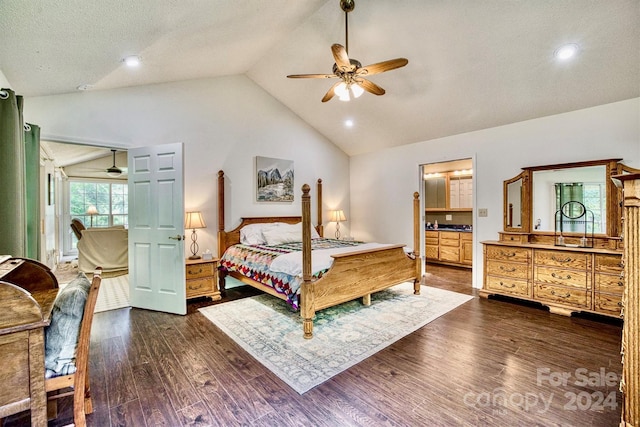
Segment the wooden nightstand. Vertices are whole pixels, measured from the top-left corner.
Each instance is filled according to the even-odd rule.
[[[210,260],[199,259],[195,260],[186,259],[186,298],[189,299],[197,297],[208,296],[214,300],[220,300],[221,296],[217,282],[217,268],[219,259],[215,258]]]

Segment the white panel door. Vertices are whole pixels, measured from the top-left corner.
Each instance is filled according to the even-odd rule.
[[[186,314],[185,264],[184,253],[184,231],[183,144],[178,143],[132,149],[128,151],[129,223],[129,262],[130,302],[132,307],[148,309],[178,314]]]

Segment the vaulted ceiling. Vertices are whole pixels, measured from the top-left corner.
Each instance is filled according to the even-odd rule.
[[[27,97],[75,92],[83,84],[93,91],[145,84],[239,74],[243,73],[350,155],[561,113],[640,96],[640,0],[355,0],[355,10],[349,14],[349,55],[364,65],[398,57],[408,58],[408,66],[370,78],[387,92],[382,97],[367,93],[352,102],[319,102],[334,81],[322,79],[286,79],[286,74],[331,73],[333,61],[330,45],[345,42],[345,17],[338,0],[170,0],[136,1],[126,0],[48,1],[1,0],[0,5],[0,68],[15,91]],[[558,61],[552,53],[565,42],[579,45],[578,55],[571,61]],[[121,59],[130,54],[140,54],[143,63],[137,70],[126,69]],[[354,122],[351,128],[343,124],[348,118]]]

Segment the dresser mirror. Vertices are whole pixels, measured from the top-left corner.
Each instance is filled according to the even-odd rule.
[[[595,214],[594,230],[595,234],[606,234],[607,226],[607,217],[606,213],[607,201],[607,169],[605,165],[573,167],[563,169],[537,170],[532,172],[532,216],[533,226],[532,231],[545,232],[553,232],[555,228],[555,220],[556,212],[569,201],[579,202]]]
[[[525,192],[526,184],[528,180],[528,172],[524,170],[521,174],[511,179],[504,182],[504,230],[514,232],[529,232],[529,226],[527,200]]]
[[[619,239],[621,227],[620,217],[621,213],[620,204],[622,195],[610,178],[615,174],[634,173],[638,170],[620,163],[620,159],[601,160],[529,167],[525,167],[520,174],[504,182],[504,231],[512,233],[526,233],[531,238],[527,241],[545,243],[555,232],[555,214],[567,201],[574,200],[583,204],[594,213],[594,234],[606,239]]]

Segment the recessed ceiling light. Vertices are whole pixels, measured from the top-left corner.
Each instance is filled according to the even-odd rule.
[[[77,85],[77,90],[82,91],[86,91],[91,89],[92,87],[93,89],[93,85],[89,84],[82,84],[78,86]]]
[[[139,66],[141,61],[140,57],[136,55],[132,55],[124,58],[123,61],[128,67],[134,68]]]
[[[579,46],[574,43],[570,43],[562,46],[555,50],[554,55],[557,59],[562,60],[567,60],[575,56],[579,51]]]
[[[346,119],[344,123],[346,127],[353,127],[354,123],[353,120],[349,119]]]

